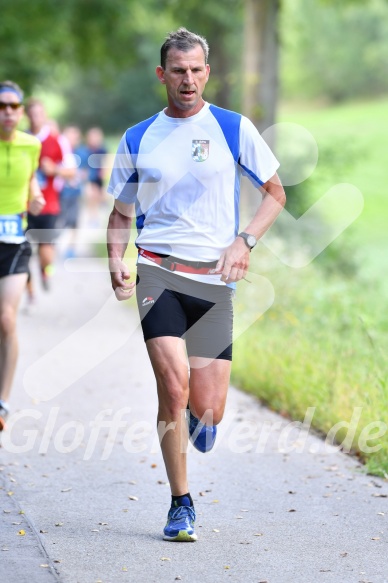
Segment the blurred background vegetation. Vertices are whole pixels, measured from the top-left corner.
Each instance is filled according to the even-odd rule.
[[[282,0],[208,0],[200,5],[192,0],[82,0],[2,0],[0,26],[0,78],[16,80],[28,93],[45,97],[51,114],[63,124],[76,123],[84,130],[93,125],[101,125],[115,149],[119,135],[128,127],[165,107],[164,90],[154,76],[161,44],[167,32],[182,25],[209,38],[211,74],[205,97],[214,103],[247,114],[262,132],[276,121],[297,124],[310,132],[318,146],[319,159],[314,171],[306,172],[306,179],[286,187],[288,211],[297,219],[335,183],[353,183],[363,194],[365,205],[361,216],[308,266],[297,269],[288,267],[261,244],[252,256],[252,271],[268,278],[276,291],[273,306],[235,342],[234,382],[289,418],[303,419],[307,407],[317,407],[312,426],[325,434],[338,421],[350,421],[355,406],[363,409],[351,447],[367,464],[368,471],[388,477],[388,429],[369,443],[376,451],[361,451],[357,439],[363,429],[373,422],[388,423],[387,341],[388,337],[387,229],[388,207],[386,202],[388,133],[388,0]],[[280,175],[287,165],[302,168],[309,165],[309,145],[305,152],[290,140],[282,147]],[[235,314],[241,323],[257,301],[257,287],[243,284],[239,288]],[[286,245],[295,234],[275,231],[273,235]],[[307,247],[314,233],[309,232],[299,244]],[[341,443],[344,430],[336,436]]]

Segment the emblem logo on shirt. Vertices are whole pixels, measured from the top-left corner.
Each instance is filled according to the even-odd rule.
[[[208,159],[209,153],[209,140],[192,140],[192,157],[194,161],[198,162],[202,162]]]

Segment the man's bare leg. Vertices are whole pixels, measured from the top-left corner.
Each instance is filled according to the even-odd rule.
[[[219,424],[223,417],[229,384],[231,368],[231,362],[223,359],[214,359],[199,357],[189,357],[190,369],[190,409],[194,416],[205,424],[210,425],[215,425]]]
[[[18,357],[18,343],[16,327],[17,312],[21,297],[26,285],[27,277],[27,273],[21,273],[4,277],[0,279],[0,399],[4,401],[8,400],[10,394]]]
[[[157,383],[159,405],[157,421],[162,452],[171,489],[172,495],[179,496],[188,493],[187,470],[186,466],[187,428],[184,415],[189,397],[188,368],[184,358],[184,342],[181,338],[169,337],[162,337],[148,340],[146,344]]]

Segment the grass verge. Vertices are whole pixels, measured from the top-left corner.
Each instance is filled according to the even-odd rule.
[[[232,380],[235,385],[254,394],[271,408],[293,419],[303,420],[308,407],[315,407],[312,426],[324,435],[335,432],[336,441],[359,456],[365,462],[367,471],[388,478],[388,378],[387,374],[388,316],[384,307],[388,300],[388,287],[385,277],[387,262],[386,250],[388,241],[386,226],[388,211],[384,198],[388,171],[381,156],[388,150],[388,109],[386,99],[375,103],[358,103],[304,113],[285,111],[281,120],[301,124],[314,134],[321,152],[330,151],[312,177],[310,191],[313,200],[319,198],[330,184],[345,181],[356,185],[364,195],[365,207],[359,219],[315,260],[305,268],[293,269],[284,265],[260,245],[252,256],[252,272],[268,278],[275,290],[274,304],[235,342]],[[246,286],[243,281],[239,286],[236,303],[236,319],[240,324],[257,303],[258,286]],[[344,161],[340,168],[335,163],[341,156]]]

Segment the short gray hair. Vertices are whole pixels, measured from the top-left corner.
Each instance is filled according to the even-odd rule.
[[[189,31],[185,27],[181,27],[176,31],[170,32],[167,36],[165,41],[161,48],[161,67],[165,70],[168,53],[170,49],[174,48],[184,52],[187,52],[199,45],[202,47],[206,64],[208,62],[209,48],[208,44],[205,38],[201,36]]]

